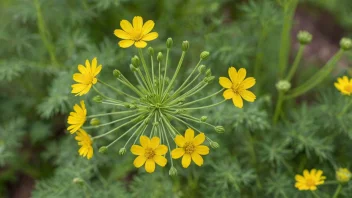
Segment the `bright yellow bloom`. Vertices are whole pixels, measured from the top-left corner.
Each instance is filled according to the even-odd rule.
[[[97,58],[92,59],[92,64],[90,64],[89,60],[86,60],[85,65],[86,66],[80,65],[82,64],[78,65],[78,69],[80,73],[75,73],[73,76],[73,80],[77,82],[77,84],[73,84],[71,93],[81,96],[89,92],[89,91],[93,85],[97,83],[97,79],[96,77],[100,72],[102,68],[102,65],[97,66]]]
[[[313,169],[310,172],[310,174],[308,170],[304,170],[303,172],[303,176],[297,174],[295,177],[296,182],[295,187],[302,191],[303,190],[309,190],[313,191],[317,189],[317,186],[323,184],[326,177],[321,175],[323,174],[323,171],[314,169]]]
[[[339,168],[336,172],[336,179],[340,182],[345,183],[349,181],[351,179],[352,175],[350,171],[346,168]]]
[[[137,145],[133,145],[131,148],[131,152],[135,155],[139,155],[138,156],[134,161],[133,163],[135,167],[139,168],[145,164],[145,168],[146,172],[150,173],[154,172],[155,168],[155,164],[156,162],[159,166],[163,167],[167,164],[167,159],[163,156],[161,156],[166,154],[168,150],[168,147],[164,145],[160,145],[160,140],[158,137],[154,137],[150,139],[146,136],[141,136],[140,138],[140,142],[141,146]]]
[[[341,77],[343,78],[339,78],[338,77],[337,82],[334,83],[335,86],[342,94],[347,95],[351,95],[352,93],[352,79],[348,79],[348,77],[346,76]]]
[[[155,24],[152,20],[148,20],[147,22],[143,24],[143,18],[139,16],[135,16],[133,19],[133,27],[130,22],[126,20],[122,20],[120,23],[122,30],[117,28],[114,32],[115,36],[119,38],[124,39],[118,43],[120,47],[125,48],[127,48],[134,44],[137,48],[143,48],[147,46],[147,43],[144,41],[151,41],[157,38],[159,33],[155,32],[151,32]]]
[[[194,130],[190,129],[187,129],[185,133],[185,138],[181,135],[177,135],[175,138],[175,143],[181,148],[177,148],[173,150],[171,154],[173,159],[177,159],[183,156],[182,161],[182,165],[185,169],[186,168],[190,165],[192,158],[193,162],[199,166],[203,165],[203,158],[199,155],[205,155],[209,154],[209,147],[208,147],[204,145],[200,145],[205,141],[205,137],[204,133],[201,133],[195,137],[194,136]]]
[[[91,159],[93,155],[92,139],[90,137],[86,132],[85,130],[81,129],[79,129],[75,138],[78,142],[78,145],[81,146],[81,147],[78,152],[79,152],[80,156],[86,157],[87,159]]]
[[[85,104],[83,100],[80,101],[81,106],[80,106],[77,104],[75,104],[73,108],[74,110],[74,112],[70,112],[70,116],[68,117],[68,121],[67,121],[70,126],[66,129],[69,130],[71,134],[75,133],[78,129],[80,129],[85,122],[86,120],[87,111],[85,107]]]
[[[254,86],[256,82],[255,78],[251,77],[245,79],[246,75],[246,69],[242,68],[237,71],[234,67],[230,67],[228,71],[228,76],[229,74],[230,79],[226,77],[221,77],[219,78],[219,82],[221,86],[228,89],[224,91],[223,96],[226,100],[231,98],[233,102],[236,107],[241,108],[243,107],[243,102],[242,98],[249,102],[253,102],[257,98],[256,97],[252,92],[247,90],[248,89]]]

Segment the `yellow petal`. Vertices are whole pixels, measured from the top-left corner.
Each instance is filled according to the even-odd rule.
[[[236,107],[241,108],[243,107],[243,101],[240,95],[239,94],[235,94],[233,98],[232,97],[233,103]]]
[[[192,159],[195,163],[196,164],[199,166],[203,165],[203,159],[198,153],[194,152],[193,154],[192,152]]]
[[[137,48],[145,48],[147,45],[147,43],[143,41],[138,41],[134,43]]]
[[[164,145],[159,145],[154,151],[156,155],[163,155],[167,153],[168,149],[168,147]]]
[[[306,168],[303,172],[303,176],[306,178],[310,176],[309,172]]]
[[[143,26],[143,18],[139,16],[135,16],[133,19],[133,27],[135,31],[141,31]]]
[[[229,99],[233,98],[233,97],[235,94],[232,89],[228,89],[224,91],[223,96],[225,99]]]
[[[239,93],[243,99],[246,99],[244,100],[251,102],[255,102],[253,101],[257,98],[256,97],[251,91],[245,90],[240,90]]]
[[[88,86],[89,85],[81,84],[75,84],[71,86],[72,88],[71,94],[72,93],[79,93],[86,89]]]
[[[95,58],[97,57],[93,58],[91,68],[91,73],[93,74],[96,69],[97,65],[97,58]]]
[[[150,139],[146,136],[141,136],[140,139],[140,143],[143,148],[148,148],[148,147],[150,143]]]
[[[171,155],[173,159],[177,159],[181,157],[185,154],[185,150],[182,148],[177,148],[173,150],[172,149]]]
[[[118,41],[120,42],[118,43],[121,48],[127,48],[134,44],[134,41],[132,40],[120,40],[122,41]]]
[[[122,20],[120,23],[120,27],[126,32],[129,33],[133,32],[133,28],[130,22],[126,20]]]
[[[167,164],[167,159],[164,157],[159,155],[155,155],[153,158],[153,159],[155,162],[156,163],[160,166],[163,167]]]
[[[209,154],[209,150],[210,150],[208,146],[202,145],[200,145],[196,147],[196,152],[201,155],[205,155]]]
[[[205,137],[204,133],[201,133],[197,135],[193,140],[193,144],[196,146],[200,145],[201,144],[205,141]]]
[[[91,68],[89,60],[87,59],[85,62],[86,69],[88,73],[91,73]]]
[[[142,165],[143,167],[143,165],[146,161],[147,160],[145,156],[143,155],[138,156],[136,159],[135,159],[133,163],[136,168],[140,168]]]
[[[92,158],[93,154],[93,148],[91,147],[89,147],[87,155],[87,158],[88,160]]]
[[[191,161],[191,156],[192,155],[187,154],[183,155],[182,162],[183,169],[184,168],[186,168],[190,165]]]
[[[142,34],[145,35],[149,33],[153,28],[155,24],[152,20],[149,20],[143,25],[142,30]]]
[[[153,173],[155,169],[155,163],[153,159],[148,159],[145,164],[145,168],[146,172],[151,173]]]
[[[235,83],[237,78],[237,71],[234,67],[230,67],[228,70],[228,74],[232,82]]]
[[[79,83],[84,83],[86,80],[85,75],[84,75],[80,73],[75,73],[73,76],[73,80]]]
[[[78,64],[78,69],[80,73],[84,74],[88,73],[88,72],[85,66],[84,66],[80,64],[79,66]]]
[[[320,178],[323,173],[323,171],[321,170],[319,170],[317,171],[315,176],[319,178]]]
[[[241,67],[238,71],[237,76],[237,80],[236,78],[237,83],[240,83],[245,79],[246,75],[246,69],[242,68]]]
[[[142,147],[138,145],[132,145],[131,150],[131,152],[135,155],[144,155],[145,153],[145,149]]]
[[[190,128],[188,128],[185,133],[185,140],[188,141],[193,141],[194,135],[194,130]]]
[[[305,178],[304,177],[300,175],[296,175],[295,178],[296,181],[301,182],[305,182]]]
[[[95,70],[94,72],[93,70],[93,75],[95,76],[99,74],[102,68],[102,65],[99,65]]]
[[[312,176],[315,176],[317,170],[316,169],[312,169],[310,172],[311,177]]]
[[[150,41],[156,39],[158,37],[158,33],[157,32],[154,32],[147,34],[142,37],[142,40],[145,41]]]
[[[240,85],[242,89],[248,89],[254,86],[256,82],[255,78],[251,77],[247,78],[240,84],[242,85]]]
[[[317,190],[317,187],[316,186],[312,186],[311,185],[310,190],[313,191]]]
[[[149,147],[153,149],[156,149],[159,145],[160,141],[159,137],[153,137],[150,141]]]
[[[219,83],[222,87],[227,88],[231,88],[232,86],[232,82],[230,81],[231,80],[225,77],[220,77],[219,79]]]
[[[129,35],[127,32],[126,32],[120,29],[116,29],[115,31],[114,29],[114,35],[119,38],[123,39],[127,39],[127,40],[131,39],[130,33]]]
[[[186,141],[184,137],[180,135],[176,135],[175,139],[175,143],[180,147],[183,147]]]

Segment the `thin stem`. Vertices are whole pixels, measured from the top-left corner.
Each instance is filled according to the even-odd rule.
[[[166,141],[169,149],[171,149],[168,139],[167,135],[165,133],[166,136],[164,138]],[[171,151],[169,151],[169,155],[171,163],[171,167],[173,167],[173,162],[172,158]],[[164,131],[164,134],[166,130],[165,129],[163,122],[161,122],[162,127]]]
[[[316,198],[320,198],[320,197],[315,191],[311,191],[314,197]]]
[[[276,105],[275,112],[273,118],[274,123],[277,123],[279,117],[282,110],[282,108],[284,97],[284,92],[280,91],[279,90],[279,94],[278,99]]]
[[[141,121],[137,123],[128,130],[123,134],[108,145],[105,147],[109,148],[111,146],[127,134],[132,130],[139,124],[144,121]],[[140,126],[141,126],[144,124],[142,123]],[[139,129],[138,127],[137,131]],[[125,147],[127,144],[126,142],[126,144]]]
[[[337,115],[340,116],[341,116],[345,114],[348,109],[349,109],[352,104],[352,100],[350,99],[349,103],[347,103],[347,106],[346,104],[342,111]]]
[[[192,102],[182,104],[181,106],[186,106],[191,104],[196,103],[203,100],[210,98],[218,94],[224,90],[224,88],[210,95],[200,99],[192,101]]]
[[[131,117],[136,117],[142,114],[143,113],[139,113],[137,114],[136,114],[129,116],[119,119],[106,123],[94,126],[83,127],[86,129],[97,128],[99,128],[100,127],[109,125],[115,123],[128,119],[133,118]]]
[[[167,48],[167,52],[165,64],[165,68],[164,73],[162,86],[161,93],[165,92],[164,91],[165,82],[166,76],[168,65],[169,52],[170,50],[171,49]]]
[[[136,87],[126,78],[121,74],[121,78],[122,79],[118,78],[119,81],[128,87],[133,91],[139,95],[139,96],[143,96],[144,94],[140,92],[140,90]]]
[[[138,48],[139,56],[141,57],[143,68],[145,71],[147,79],[148,82],[151,90],[153,90],[152,82],[150,78],[150,74],[144,58],[143,52],[141,48]]]
[[[336,189],[335,194],[334,192],[333,198],[338,198],[339,195],[342,189],[342,185],[340,184],[339,184]]]
[[[264,54],[263,51],[263,47],[265,43],[267,32],[266,33],[266,28],[262,27],[261,30],[262,28],[260,35],[256,51],[256,55],[254,69],[254,76],[259,76],[262,68],[262,63]],[[256,86],[256,92],[258,92],[259,86]]]
[[[154,85],[154,67],[153,56],[151,56],[151,60],[152,72],[152,85]]]
[[[151,91],[151,88],[149,84],[148,84],[141,71],[138,67],[137,69],[137,72],[139,75],[143,83],[147,89],[147,90]]]
[[[98,82],[99,82],[104,85],[108,87],[118,93],[122,95],[124,95],[133,99],[137,100],[139,99],[126,93],[117,89],[110,85],[104,82],[99,79],[98,78]]]
[[[116,112],[106,113],[98,114],[87,116],[87,118],[101,117],[103,116],[114,115],[119,114],[132,113],[137,111],[135,110],[127,110],[129,111],[124,111]]]
[[[289,73],[286,78],[287,81],[291,81],[291,80],[295,73],[298,67],[303,54],[303,52],[305,48],[306,45],[301,45],[300,44],[299,49],[296,56],[293,64],[289,72]]]
[[[196,110],[200,109],[207,108],[211,107],[216,106],[226,101],[227,100],[223,100],[223,101],[213,104],[205,106],[198,107],[188,108],[183,108],[186,110]]]
[[[196,94],[198,92],[202,89],[208,84],[203,81],[200,82],[195,86],[191,89],[189,90],[185,93],[184,92],[181,96],[173,95],[172,97],[166,98],[168,99],[164,102],[166,103],[170,102],[169,105],[177,103],[177,102],[180,98],[184,98],[189,97],[189,93],[190,94],[194,95],[195,93],[194,93],[196,90]],[[185,87],[185,88],[190,85],[190,84]]]

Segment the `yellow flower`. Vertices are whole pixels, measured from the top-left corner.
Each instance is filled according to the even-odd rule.
[[[92,139],[90,137],[86,132],[85,130],[81,129],[79,129],[75,138],[78,142],[78,146],[79,144],[81,147],[78,152],[79,152],[80,156],[86,157],[87,159],[91,159],[93,155]]]
[[[234,67],[230,67],[228,71],[228,76],[229,74],[230,79],[226,77],[221,77],[219,78],[219,82],[221,86],[228,89],[224,91],[223,96],[226,100],[231,98],[233,102],[236,107],[241,108],[243,107],[243,102],[242,98],[246,100],[246,101],[253,102],[256,98],[256,97],[252,92],[247,90],[248,89],[254,86],[256,82],[255,78],[251,77],[245,79],[246,75],[246,69],[242,68],[237,71]]]
[[[73,80],[77,82],[77,84],[73,84],[71,93],[81,96],[89,92],[89,91],[93,85],[97,83],[97,79],[96,77],[100,72],[102,68],[102,65],[97,66],[97,58],[92,59],[92,65],[87,59],[84,66],[80,64],[79,66],[78,64],[78,69],[80,73],[75,73],[73,76]]]
[[[122,20],[120,23],[122,30],[117,28],[114,32],[115,36],[119,38],[124,39],[118,43],[120,47],[125,48],[127,48],[134,44],[137,48],[143,48],[147,46],[147,43],[144,41],[151,41],[157,38],[159,33],[155,32],[150,32],[153,28],[154,27],[154,23],[152,20],[148,20],[147,22],[143,24],[143,18],[139,16],[135,16],[133,19],[133,27],[130,22],[126,20]]]
[[[209,147],[202,145],[201,144],[205,141],[205,137],[204,133],[201,133],[195,137],[194,136],[194,130],[190,129],[187,129],[185,133],[185,138],[181,135],[177,135],[175,138],[175,143],[181,148],[177,148],[173,150],[171,154],[173,159],[177,159],[183,156],[182,161],[182,165],[185,169],[186,168],[190,165],[192,158],[193,162],[199,166],[203,165],[203,158],[199,155],[205,155],[209,154]]]
[[[146,172],[150,173],[154,172],[155,168],[155,164],[156,162],[159,166],[163,167],[167,164],[167,159],[163,156],[161,156],[166,154],[168,150],[168,147],[164,145],[160,145],[160,140],[158,137],[154,137],[150,139],[146,136],[141,136],[140,138],[140,142],[141,146],[137,145],[133,145],[131,148],[131,152],[135,155],[139,155],[138,156],[134,161],[133,163],[135,167],[139,168],[145,164],[145,168]]]
[[[70,116],[68,117],[68,121],[67,121],[70,126],[66,129],[69,130],[71,134],[75,133],[78,129],[80,129],[85,122],[86,120],[87,111],[85,107],[85,104],[83,100],[80,101],[81,106],[80,106],[77,104],[75,104],[73,108],[74,110],[74,112],[70,112]]]
[[[339,182],[345,183],[349,181],[351,179],[352,175],[350,171],[346,168],[339,168],[336,172],[336,177]]]
[[[304,170],[303,172],[303,176],[301,175],[296,175],[295,178],[296,182],[295,187],[299,189],[300,190],[309,190],[313,191],[317,189],[317,186],[323,184],[326,177],[321,175],[323,174],[323,171],[314,169],[313,169],[310,171],[310,174],[308,170]]]
[[[337,80],[338,81],[334,83],[335,86],[342,94],[347,95],[351,95],[352,93],[352,79],[349,80],[347,76],[343,76],[342,78],[338,78]]]

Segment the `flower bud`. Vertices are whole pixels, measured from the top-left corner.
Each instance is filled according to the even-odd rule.
[[[117,78],[119,78],[121,76],[121,72],[119,70],[115,69],[113,71],[113,75]]]
[[[150,56],[154,56],[154,49],[151,47],[148,48],[148,53]]]
[[[119,155],[124,155],[126,153],[126,149],[125,148],[121,148],[119,151]]]
[[[211,70],[212,69],[208,68],[205,73],[207,77],[210,77],[212,74]]]
[[[309,32],[305,31],[299,31],[299,33],[297,35],[297,39],[299,40],[300,44],[305,45],[309,44],[312,40],[312,36]]]
[[[206,121],[208,117],[206,116],[202,116],[200,119],[201,122],[206,122]]]
[[[157,60],[160,62],[161,62],[163,58],[163,55],[160,51],[157,56]]]
[[[200,65],[198,68],[198,72],[201,73],[205,73],[206,69],[206,66],[204,65]]]
[[[182,114],[186,113],[186,110],[184,109],[178,109],[174,112],[177,114]]]
[[[134,65],[137,69],[138,67],[139,69],[140,61],[139,57],[135,55],[131,60],[133,67]]]
[[[93,126],[99,125],[100,124],[100,120],[97,118],[93,118],[90,120],[90,124]]]
[[[210,53],[208,51],[204,51],[200,54],[200,58],[203,60],[207,59],[209,57]]]
[[[219,148],[220,146],[217,142],[211,141],[210,144],[211,147],[215,149]]]
[[[99,103],[101,103],[103,99],[100,95],[95,95],[97,96],[93,97],[93,101]]]
[[[344,183],[345,183],[349,182],[352,176],[351,172],[346,168],[339,168],[336,172],[336,178],[339,182]]]
[[[184,103],[186,99],[184,98],[182,98],[178,100],[177,103],[181,105],[182,104]]]
[[[187,41],[183,41],[182,46],[182,51],[187,51],[189,48],[189,42]]]
[[[75,184],[80,184],[80,185],[84,183],[84,180],[80,178],[77,177],[75,178],[71,181]]]
[[[133,72],[137,72],[137,69],[134,65],[130,64],[130,70]]]
[[[151,124],[155,127],[156,127],[160,124],[158,123],[160,122],[156,121]]]
[[[99,148],[99,153],[106,153],[108,149],[106,146],[103,146]]]
[[[352,40],[348,38],[342,38],[340,42],[340,48],[346,51],[350,50],[352,46]]]
[[[171,46],[172,48],[173,42],[172,38],[168,38],[166,42],[167,49],[168,47],[170,50]]]
[[[172,166],[169,171],[169,175],[172,176],[176,176],[177,174],[177,169]]]
[[[216,126],[215,129],[216,132],[219,133],[224,133],[225,131],[224,127],[222,126]]]
[[[277,90],[285,92],[289,90],[291,87],[291,83],[289,81],[285,80],[280,80],[280,81],[276,83],[276,86]]]

